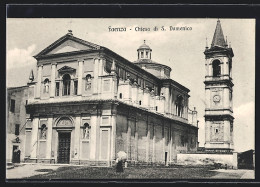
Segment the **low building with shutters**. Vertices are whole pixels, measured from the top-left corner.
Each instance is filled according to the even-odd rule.
[[[30,141],[30,137],[29,133],[28,136],[27,140],[25,137],[26,131],[25,132],[26,121],[26,109],[25,107],[27,103],[28,93],[28,86],[23,86],[21,87],[12,87],[7,89],[7,99],[6,103],[7,107],[6,115],[7,113],[6,128],[6,159],[7,163],[16,163],[23,162],[25,157],[28,152],[26,153],[25,143]]]

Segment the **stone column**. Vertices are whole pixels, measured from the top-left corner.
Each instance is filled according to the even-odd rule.
[[[96,94],[98,93],[98,75],[99,63],[99,59],[95,58],[97,59],[94,59],[94,69],[93,76],[94,74],[93,82],[93,86],[92,84],[93,88],[93,93]]]
[[[229,89],[227,88],[223,88],[223,98],[224,96],[223,100],[223,104],[224,108],[229,108],[230,104],[229,106]]]
[[[205,121],[205,143],[209,143],[210,141],[210,129],[211,131],[210,126],[210,122],[209,121]]]
[[[153,137],[152,150],[152,162],[155,162],[155,126],[153,123],[152,127],[153,133]]]
[[[170,141],[169,146],[168,144],[169,150],[169,161],[171,164],[172,160],[172,125],[170,124],[169,128],[170,134],[169,132],[170,138],[169,136]]]
[[[77,95],[80,95],[78,96],[82,95],[82,82],[83,74],[82,76],[83,72],[83,61],[82,60],[78,62],[78,91]]]
[[[116,144],[116,140],[115,142],[116,136],[116,118],[115,114],[112,114],[111,119],[112,132],[111,135],[111,152],[110,150],[111,156],[111,161],[116,159],[116,149],[115,151]]]
[[[225,75],[228,75],[229,73],[229,63],[227,58],[225,61]]]
[[[136,120],[135,123],[135,161],[138,161],[138,137],[137,124],[138,120]]]
[[[164,96],[160,96],[159,99],[159,104],[158,109],[159,107],[159,113],[160,113],[164,114],[165,112],[165,107],[166,109],[165,104],[165,97]]]
[[[129,121],[130,119],[128,115],[127,120],[127,140],[126,145],[127,145],[126,149],[127,155],[127,160],[129,160],[130,156],[130,143],[131,133],[131,129],[129,123]]]
[[[221,63],[220,61],[221,73],[220,75],[224,75],[225,73],[225,67],[224,69],[225,64],[223,60]]]
[[[53,98],[54,98],[55,94],[55,82],[56,74],[55,76],[56,72],[56,67],[57,63],[52,63],[51,66],[51,82],[50,97]]]
[[[210,62],[209,65],[209,76],[213,76],[212,62]]]
[[[122,89],[123,95],[123,99],[126,103],[130,104],[132,102],[132,98],[131,93],[132,95],[131,91],[132,93],[131,87],[132,89],[130,82],[130,81],[128,78],[123,85],[123,91]]]
[[[52,137],[52,132],[53,128],[52,130],[53,121],[53,117],[49,117],[48,120],[47,136],[47,140],[46,151],[46,157],[47,159],[51,159],[51,153]]]
[[[227,142],[225,141],[230,142],[230,122],[225,120],[223,126],[224,124],[224,141]]]
[[[104,75],[103,74],[103,64],[105,60],[106,59],[101,59],[103,58],[99,59],[98,67],[98,85],[97,84],[98,88],[98,94],[102,94],[102,79],[100,78],[99,77],[100,76]]]
[[[90,121],[91,125],[91,129],[90,144],[90,160],[96,160],[96,151],[97,147],[95,146],[97,146],[96,141],[97,130],[98,116],[96,115],[92,115]]]
[[[136,81],[135,81],[132,86],[131,91],[132,89],[132,102],[134,106],[135,106],[139,105],[138,100],[138,85]]]
[[[40,99],[38,98],[40,98],[41,88],[41,83],[42,85],[41,81],[42,83],[41,77],[42,79],[42,73],[43,65],[39,65],[41,66],[38,66],[38,72],[37,83],[37,87],[36,98]]]
[[[169,103],[170,105],[169,100],[169,87],[165,87],[165,96],[164,94],[165,98],[165,109],[164,110],[166,114],[169,114]]]
[[[145,108],[149,109],[150,103],[150,92],[147,86],[144,90],[143,105]]]
[[[210,108],[210,100],[211,102],[210,93],[210,89],[206,89],[205,92],[206,97],[205,95],[206,99],[206,108]]]
[[[58,81],[60,82],[59,87],[59,96],[62,96],[63,94],[63,81],[61,80],[62,81]]]
[[[37,117],[36,116],[33,120],[32,134],[31,145],[31,157],[32,159],[36,159],[37,158],[37,154],[38,138],[38,134],[39,118]]]
[[[148,164],[149,160],[149,151],[150,153],[149,144],[150,136],[149,125],[148,120],[149,122],[149,118],[147,115],[147,120],[146,121],[147,125],[147,129],[146,136],[147,134],[146,138],[147,142],[146,140],[146,161]]]
[[[80,155],[80,137],[81,139],[80,134],[81,136],[80,132],[81,118],[80,116],[76,116],[75,123],[74,139],[74,153],[78,153],[75,155],[74,154],[74,158],[78,160],[82,155]]]
[[[209,76],[209,67],[207,59],[205,65],[205,70],[206,76]]]
[[[162,148],[163,152],[162,157],[163,162],[165,159],[164,160],[165,152],[165,128],[164,121],[162,121],[162,145],[163,143]]]

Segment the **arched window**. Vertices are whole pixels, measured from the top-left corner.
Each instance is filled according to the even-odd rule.
[[[139,105],[143,104],[142,103],[141,99],[139,102]]]
[[[176,103],[176,109],[177,115],[182,117],[183,109],[183,97],[180,95],[178,95]]]
[[[120,93],[119,96],[120,99],[122,99],[122,93]]]
[[[214,60],[212,64],[213,70],[213,77],[217,77],[220,76],[221,72],[221,70],[220,61],[218,60]]]
[[[86,123],[84,124],[83,133],[83,139],[89,139],[90,137],[90,127],[88,123]]]
[[[47,77],[44,81],[44,93],[49,93],[49,80]]]
[[[47,135],[47,128],[45,124],[44,123],[41,127],[41,130],[40,139],[46,139]]]
[[[85,89],[86,91],[91,90],[91,76],[89,73],[87,76],[86,74],[86,78]]]
[[[70,95],[70,90],[71,78],[69,74],[65,74],[63,77],[63,95]]]

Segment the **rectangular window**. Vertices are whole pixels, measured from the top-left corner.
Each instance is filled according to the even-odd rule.
[[[13,99],[11,99],[11,102],[10,111],[14,113],[15,111],[15,100]]]
[[[56,82],[56,93],[55,91],[56,96],[59,96],[59,92],[60,88],[59,90],[60,86],[59,82]]]
[[[19,133],[19,129],[20,125],[18,124],[16,124],[15,127],[15,135],[17,135],[18,137]]]
[[[77,95],[78,87],[78,81],[76,81],[78,80],[74,81],[74,95]]]
[[[148,52],[146,52],[146,58],[148,58]]]

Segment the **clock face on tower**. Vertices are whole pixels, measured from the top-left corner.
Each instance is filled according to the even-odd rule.
[[[220,97],[219,95],[214,95],[213,100],[215,102],[219,102],[221,98]]]

